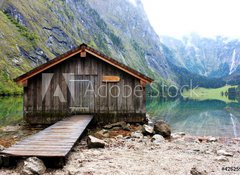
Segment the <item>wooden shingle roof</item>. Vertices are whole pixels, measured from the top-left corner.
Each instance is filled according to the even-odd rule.
[[[146,83],[150,83],[154,80],[145,75],[119,62],[112,58],[111,58],[104,54],[90,47],[83,43],[79,46],[55,58],[41,65],[22,75],[13,80],[20,84],[22,84],[27,80],[32,77],[40,73],[69,58],[79,53],[85,52],[90,54],[100,59],[125,72],[141,80]]]

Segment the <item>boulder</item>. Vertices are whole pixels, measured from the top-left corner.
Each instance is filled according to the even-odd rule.
[[[89,135],[87,139],[87,142],[88,148],[104,148],[106,144],[104,141],[93,136]]]
[[[217,153],[217,155],[228,156],[232,157],[233,155],[233,153],[225,151],[226,150],[218,150]]]
[[[207,170],[200,171],[195,167],[194,167],[190,170],[190,174],[193,175],[206,175],[209,174],[205,171]]]
[[[154,127],[144,124],[142,129],[142,133],[145,135],[153,135],[153,131],[154,133],[153,128]]]
[[[107,129],[111,129],[115,127],[119,127],[123,128],[126,127],[127,123],[126,125],[126,122],[122,121],[120,122],[118,122],[106,125],[102,128]]]
[[[155,134],[151,139],[152,142],[156,144],[159,144],[165,142],[165,140],[163,136],[158,134]]]
[[[137,132],[132,132],[131,135],[132,138],[143,138],[143,134],[139,131],[135,131]]]
[[[161,120],[161,121],[156,122],[154,125],[154,130],[155,134],[159,134],[163,136],[165,138],[170,138],[171,134],[171,129],[169,125],[170,124],[168,124],[165,122]]]
[[[44,165],[43,161],[36,157],[30,157],[28,158],[24,161],[23,162],[19,168],[20,168],[21,174],[26,175],[41,175],[45,173],[46,169],[45,165]]]

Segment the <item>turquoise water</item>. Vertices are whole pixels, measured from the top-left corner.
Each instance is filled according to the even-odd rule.
[[[151,116],[153,121],[160,120],[165,120],[171,125],[173,132],[179,132],[181,131],[192,135],[201,136],[207,136],[232,137],[240,137],[240,103],[226,103],[222,101],[214,100],[199,101],[191,100],[180,99],[170,100],[148,99],[147,102],[147,111]]]

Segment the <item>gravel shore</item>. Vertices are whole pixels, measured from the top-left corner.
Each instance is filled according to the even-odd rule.
[[[223,170],[226,167],[240,167],[240,151],[239,142],[221,143],[218,141],[208,142],[202,139],[200,143],[198,138],[185,136],[179,137],[171,141],[163,140],[156,142],[152,142],[151,136],[146,136],[138,138],[120,135],[120,136],[102,139],[107,143],[105,148],[89,149],[87,147],[86,138],[83,138],[74,148],[69,155],[66,165],[61,169],[48,169],[45,175],[96,175],[105,175],[107,174],[112,175],[116,174],[125,175],[170,175],[175,174],[179,175],[188,174],[200,175],[209,174],[240,174],[240,171],[227,171],[228,168]],[[10,174],[15,175],[19,174],[16,169],[6,169],[0,169],[0,175]]]

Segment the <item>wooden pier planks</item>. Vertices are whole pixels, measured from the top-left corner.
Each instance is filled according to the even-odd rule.
[[[64,157],[67,155],[90,122],[94,116],[88,115],[77,115],[70,117],[58,122],[47,128],[23,140],[8,148],[0,153],[6,154],[10,156],[27,156],[50,157]]]

